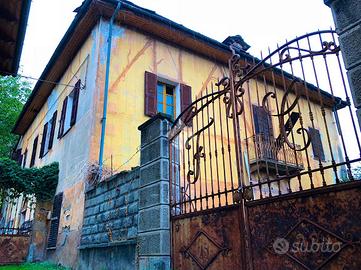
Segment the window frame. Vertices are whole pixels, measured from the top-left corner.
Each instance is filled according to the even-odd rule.
[[[59,139],[63,138],[72,128],[76,123],[77,119],[79,102],[80,92],[82,83],[80,78],[75,84],[75,85],[72,91],[64,98],[62,108],[60,119],[59,121],[58,138]]]
[[[167,115],[169,115],[174,119],[176,119],[177,113],[177,99],[176,86],[162,81],[161,80],[157,80],[157,112],[163,113]],[[162,101],[159,101],[158,96],[158,88],[161,84],[162,88]],[[172,103],[171,105],[167,103],[167,96],[171,96],[172,98]],[[171,115],[167,112],[168,108],[168,107],[172,107],[173,115]],[[172,93],[172,95],[167,94],[167,87],[171,87]],[[160,112],[158,109],[159,104],[161,104],[163,108],[163,111]]]

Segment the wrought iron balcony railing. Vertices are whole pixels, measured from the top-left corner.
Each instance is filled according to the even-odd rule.
[[[276,139],[272,138],[266,137],[262,134],[258,134],[245,139],[244,143],[249,152],[248,156],[249,158],[249,164],[251,168],[251,171],[256,170],[258,165],[258,168],[267,166],[267,170],[277,170],[281,172],[286,170],[291,171],[300,170],[304,169],[302,157],[302,152],[293,150],[285,143],[279,143]],[[295,149],[300,149],[300,145],[296,145]]]

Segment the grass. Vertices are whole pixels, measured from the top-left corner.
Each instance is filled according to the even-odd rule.
[[[14,265],[0,266],[0,270],[66,270],[66,268],[62,267],[46,262],[41,262],[43,263],[27,263],[19,265]]]

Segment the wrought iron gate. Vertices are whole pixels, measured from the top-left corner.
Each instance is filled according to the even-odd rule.
[[[239,50],[237,44],[231,44],[232,55],[228,67],[229,75],[212,84],[187,108],[177,118],[169,135],[170,149],[170,185],[173,269],[258,269],[252,257],[253,218],[248,215],[248,206],[256,201],[265,203],[275,198],[279,200],[310,190],[317,193],[331,186],[360,179],[359,166],[361,151],[358,129],[356,125],[348,87],[346,83],[340,51],[333,29],[307,34],[284,44],[263,58],[257,59]]]

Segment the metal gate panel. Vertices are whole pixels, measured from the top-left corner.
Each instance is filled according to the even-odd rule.
[[[240,236],[239,212],[238,207],[229,207],[227,208],[220,208],[215,211],[210,211],[173,220],[172,227],[173,247],[172,245],[173,265],[173,269],[202,270],[237,269],[241,269],[240,244]]]

